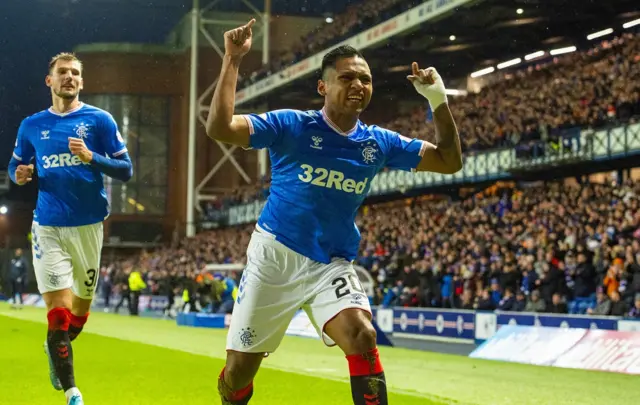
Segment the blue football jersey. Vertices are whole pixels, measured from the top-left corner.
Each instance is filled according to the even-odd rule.
[[[378,172],[385,167],[409,171],[415,169],[420,161],[427,144],[420,140],[407,138],[396,133],[376,126],[368,126],[359,121],[351,131],[344,133],[321,111],[278,110],[262,114],[245,114],[250,130],[250,148],[269,148],[272,169],[270,194],[258,221],[259,226],[275,235],[276,239],[291,249],[318,262],[329,263],[333,257],[352,260],[356,257],[360,241],[360,233],[355,223],[355,218],[358,210],[368,193],[373,179]]]
[[[88,149],[103,156],[114,157],[127,153],[127,148],[112,116],[107,112],[96,107],[82,103],[78,108],[63,114],[56,113],[51,108],[28,117],[22,121],[18,133],[13,156],[21,164],[28,164],[35,158],[34,166],[37,171],[39,189],[36,207],[33,220],[44,226],[80,226],[101,222],[108,216],[109,208],[101,171],[89,164],[83,163],[78,156],[72,154],[69,149],[69,137],[83,138]]]

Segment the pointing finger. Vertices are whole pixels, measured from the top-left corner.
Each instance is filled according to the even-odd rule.
[[[255,24],[256,20],[257,19],[253,18],[244,26],[245,29],[249,29]]]
[[[413,76],[419,76],[419,67],[417,62],[413,62],[412,65],[412,72]]]

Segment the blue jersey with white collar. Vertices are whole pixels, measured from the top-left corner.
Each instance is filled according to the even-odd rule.
[[[318,262],[329,263],[334,258],[355,259],[359,247],[360,234],[355,223],[357,211],[367,195],[373,178],[384,167],[406,170],[414,170],[421,159],[426,145],[423,141],[404,137],[394,132],[375,126],[368,126],[359,121],[350,132],[344,133],[321,111],[276,110],[268,113],[245,115],[250,129],[250,148],[269,148],[272,170],[270,195],[258,221],[260,227],[273,234],[278,241],[295,251]]]
[[[39,192],[33,220],[44,226],[82,226],[102,222],[109,215],[109,206],[103,183],[103,174],[96,168],[81,161],[79,157],[72,154],[68,146],[70,137],[82,138],[89,150],[103,156],[116,157],[127,153],[127,148],[112,116],[108,112],[83,103],[77,108],[61,115],[50,109],[35,114],[23,120],[19,129],[13,156],[20,164],[29,164],[35,159],[34,165],[38,175]]]

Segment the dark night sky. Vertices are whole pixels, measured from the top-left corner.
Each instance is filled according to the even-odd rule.
[[[105,42],[163,43],[169,33],[191,8],[192,0],[0,0],[0,168],[6,168],[12,152],[18,126],[23,118],[47,108],[50,104],[50,93],[44,83],[48,60],[58,52],[70,51],[79,44]],[[340,11],[348,4],[359,0],[273,0],[272,14],[316,15],[326,10]],[[248,12],[247,7],[239,0],[222,0],[215,5],[218,10]],[[263,0],[252,0],[258,9],[262,9]],[[208,0],[201,0],[201,4],[209,4]]]
[[[135,0],[2,0],[0,11],[0,166],[6,169],[20,121],[27,116],[50,106],[50,93],[44,83],[49,58],[59,52],[72,50],[77,44],[97,42],[139,42],[152,43],[163,42],[166,36],[189,9],[181,4],[183,0],[163,0],[159,3],[175,3],[168,7],[149,7],[148,3]],[[127,2],[127,8],[117,4]]]

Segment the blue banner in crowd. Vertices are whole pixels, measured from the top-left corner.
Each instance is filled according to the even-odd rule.
[[[406,338],[442,340],[460,343],[481,343],[494,336],[501,327],[506,325],[537,326],[566,329],[570,328],[596,330],[640,330],[640,321],[613,317],[601,317],[581,315],[563,315],[531,313],[464,311],[424,308],[382,308],[378,307],[373,309],[374,317],[383,332]]]
[[[474,331],[475,313],[471,311],[452,311],[442,310],[438,311],[417,309],[401,308],[395,308],[393,315],[393,334],[410,334],[449,339],[474,340]]]

